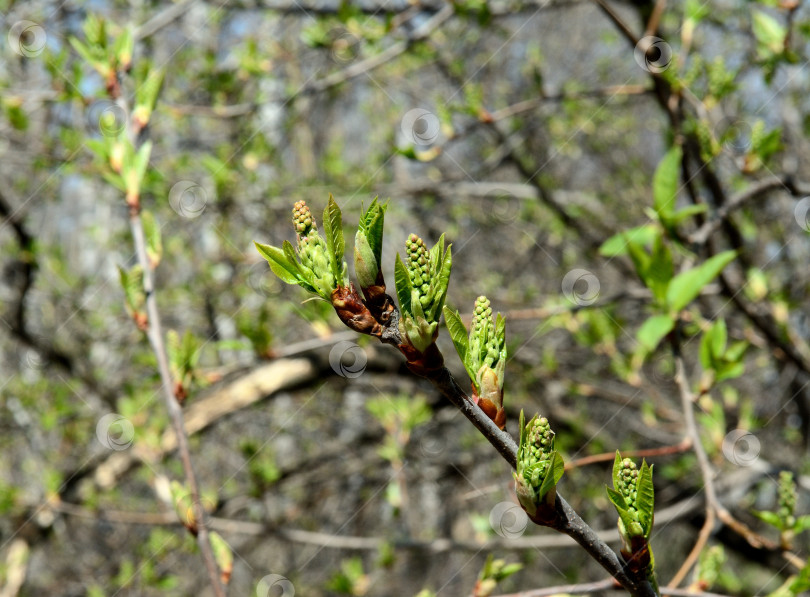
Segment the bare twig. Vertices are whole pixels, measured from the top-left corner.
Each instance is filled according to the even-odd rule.
[[[693,548],[669,585],[676,588],[683,580],[696,561],[707,541],[715,523],[716,511],[719,504],[714,485],[714,473],[706,453],[702,445],[694,413],[694,405],[695,397],[690,387],[683,358],[678,341],[673,340],[673,349],[676,367],[675,379],[679,389],[687,434],[691,440],[693,449],[696,454],[704,486],[706,518]]]
[[[131,232],[135,248],[137,261],[143,272],[143,289],[145,297],[147,316],[145,331],[157,362],[161,384],[160,390],[174,431],[178,453],[182,464],[186,485],[193,508],[194,525],[191,531],[195,536],[215,597],[225,597],[226,594],[210,542],[206,520],[207,514],[201,504],[199,486],[192,462],[182,408],[175,394],[168,354],[163,335],[152,271],[153,265],[147,253],[145,233],[141,216],[141,208],[138,196],[132,197],[127,193],[127,199]],[[137,152],[138,135],[132,123],[126,129],[130,143]],[[125,114],[130,113],[125,99],[110,92],[111,99],[117,102]]]
[[[515,593],[499,595],[495,597],[549,597],[554,595],[575,594],[589,594],[604,591],[615,588],[616,584],[614,579],[605,579],[605,580],[588,583],[584,583],[558,586],[519,592]]]
[[[774,190],[782,189],[795,197],[803,197],[810,194],[810,188],[806,185],[799,185],[793,182],[790,177],[782,176],[774,176],[755,183],[732,197],[716,211],[715,216],[706,222],[697,230],[689,236],[689,242],[698,245],[704,244],[712,233],[718,229],[731,213],[741,207],[747,202]]]
[[[493,597],[550,597],[554,595],[573,594],[586,594],[595,593],[608,590],[615,587],[615,581],[612,579],[608,579],[589,583],[585,583],[544,588],[508,594],[501,594]],[[727,597],[716,593],[695,591],[670,587],[663,587],[661,593],[666,593],[675,597]]]
[[[692,439],[687,437],[677,444],[663,447],[628,451],[623,451],[621,456],[635,458],[649,458],[655,456],[659,456],[683,453],[692,447]],[[615,452],[598,454],[585,457],[565,463],[565,469],[568,470],[592,464],[604,462],[613,462],[615,456]]]
[[[145,294],[148,319],[147,335],[157,360],[161,383],[161,392],[171,420],[184,473],[186,483],[194,508],[194,516],[196,527],[196,538],[214,593],[218,597],[225,597],[225,590],[221,582],[219,569],[210,544],[205,511],[201,504],[199,487],[192,463],[182,409],[174,394],[169,362],[161,326],[150,262],[147,254],[143,227],[139,210],[131,209],[130,222],[138,260],[143,270],[143,285]]]
[[[490,539],[483,543],[475,541],[443,537],[427,541],[420,541],[412,539],[397,539],[392,542],[384,537],[352,536],[309,531],[281,526],[270,521],[256,522],[217,517],[210,517],[210,528],[222,532],[239,535],[272,536],[292,542],[338,549],[377,551],[386,542],[398,549],[415,549],[423,553],[445,553],[451,551],[464,551],[475,553],[482,551],[520,551],[528,549],[555,549],[570,548],[573,544],[571,538],[565,535],[525,535],[517,537]],[[136,512],[104,509],[96,510],[61,500],[47,503],[47,507],[68,515],[90,520],[102,520],[122,524],[155,525],[175,526],[181,523],[173,513]],[[770,465],[762,465],[755,470],[747,469],[725,479],[717,485],[719,490],[736,494],[744,493],[759,482],[770,469]],[[664,525],[691,516],[700,510],[702,505],[696,496],[691,496],[655,512],[657,524]],[[618,542],[620,538],[617,527],[594,531],[604,543]],[[779,550],[779,544],[763,539],[765,543],[756,546],[773,551]],[[305,466],[295,465],[290,470],[307,470]],[[333,449],[327,447],[326,452],[334,453]]]
[[[635,47],[639,42],[639,38],[617,13],[611,8],[605,0],[593,0],[598,6],[609,18],[631,44]]]
[[[196,0],[182,0],[168,7],[155,15],[144,23],[136,28],[133,34],[135,39],[139,40],[150,36],[182,16],[187,13],[190,7]]]
[[[666,6],[666,0],[657,0],[645,28],[644,36],[652,36],[657,32],[661,17]]]

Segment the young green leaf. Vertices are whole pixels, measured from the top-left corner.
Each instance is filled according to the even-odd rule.
[[[326,238],[328,257],[330,261],[330,267],[338,285],[342,285],[344,280],[343,271],[343,257],[345,249],[345,244],[342,226],[342,215],[339,207],[330,193],[328,204],[324,211],[323,216],[324,230]]]
[[[721,318],[716,321],[712,327],[711,342],[711,351],[714,358],[718,359],[722,358],[726,350],[727,338],[727,329],[725,320]]]
[[[254,243],[259,253],[265,258],[274,274],[278,276],[284,282],[290,284],[297,284],[301,279],[299,268],[296,262],[288,260],[283,250],[273,246],[255,242]]]
[[[116,38],[113,51],[118,68],[125,70],[129,68],[132,60],[134,44],[134,40],[131,28],[126,28],[123,33]]]
[[[810,529],[810,515],[804,515],[797,518],[793,529],[796,534],[798,534]]]
[[[691,205],[680,209],[671,214],[668,220],[670,225],[675,225],[695,215],[701,214],[707,211],[708,207],[706,204],[699,204],[695,205]]]
[[[652,251],[648,268],[645,277],[645,282],[652,292],[657,302],[661,304],[665,302],[666,291],[669,284],[673,277],[674,273],[672,254],[667,244],[663,240],[663,236],[660,234],[654,238],[652,245]]]
[[[637,332],[637,340],[647,352],[653,352],[657,347],[661,340],[674,328],[675,322],[669,315],[658,314],[660,315],[653,315],[644,322]]]
[[[384,217],[387,207],[387,203],[380,204],[376,196],[361,218],[358,231],[363,233],[367,240],[369,246],[378,264],[381,263]]]
[[[404,314],[411,313],[411,299],[413,291],[413,287],[406,267],[397,253],[395,264],[395,283],[397,295],[399,301],[400,311]]]
[[[682,150],[678,145],[669,150],[659,164],[653,177],[653,197],[655,210],[663,222],[667,222],[674,212],[675,202],[677,194],[682,156]]]
[[[645,532],[645,537],[649,538],[652,529],[654,516],[654,490],[652,474],[652,467],[647,465],[646,461],[643,461],[639,473],[637,492],[636,505],[639,515],[639,519]]]
[[[151,141],[146,141],[138,150],[135,159],[133,167],[139,186],[145,175],[148,165],[152,147]]]
[[[443,311],[448,331],[451,338],[462,363],[466,363],[466,359],[468,348],[468,332],[461,319],[458,311],[454,311],[445,305]]]
[[[212,531],[209,535],[209,540],[216,563],[220,571],[222,583],[228,585],[233,569],[233,554],[231,548],[219,534]]]
[[[564,473],[564,460],[556,449],[553,453],[551,461],[548,466],[545,476],[539,489],[538,490],[538,495],[543,496],[548,494],[548,492],[555,488]]]
[[[655,237],[660,235],[660,231],[659,227],[653,224],[647,224],[623,231],[614,235],[609,238],[600,246],[599,253],[605,257],[613,257],[627,254],[627,245],[631,242],[643,247],[652,243]]]
[[[715,278],[736,256],[736,251],[730,250],[714,256],[698,266],[677,275],[670,283],[667,290],[666,298],[670,311],[677,312],[681,310],[699,295],[703,288]]]
[[[367,239],[367,236],[358,230],[355,240],[354,255],[355,274],[359,283],[361,288],[367,288],[375,284],[379,270],[379,264]]]
[[[141,214],[142,223],[145,237],[147,254],[153,269],[158,266],[162,256],[162,243],[160,226],[158,224],[151,211],[143,210]]]
[[[621,493],[610,487],[606,486],[605,487],[608,495],[609,501],[613,504],[617,511],[626,510],[629,508],[624,498]]]
[[[761,511],[753,510],[752,512],[756,517],[781,531],[784,530],[783,526],[783,522],[777,513],[769,511]]]
[[[762,11],[755,11],[752,16],[752,30],[759,44],[760,53],[762,57],[767,57],[771,55],[780,55],[784,50],[784,43],[787,31],[783,25],[778,22],[775,18]]]

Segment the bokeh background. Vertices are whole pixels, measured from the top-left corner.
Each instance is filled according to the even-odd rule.
[[[807,512],[810,357],[810,228],[807,55],[810,13],[801,1],[594,2],[585,0],[331,1],[306,0],[15,2],[0,0],[0,127],[1,359],[0,388],[0,583],[2,595],[210,595],[196,544],[179,523],[168,484],[183,474],[171,445],[154,355],[125,309],[118,268],[136,263],[124,199],[92,150],[127,125],[127,114],[108,96],[104,80],[71,45],[89,16],[104,19],[111,39],[129,28],[135,40],[132,73],[121,80],[122,96],[133,102],[143,70],[160,68],[165,77],[155,110],[141,139],[154,143],[141,199],[160,224],[164,253],[155,277],[163,327],[193,337],[195,364],[185,409],[195,463],[213,526],[234,549],[230,595],[469,595],[488,554],[525,566],[498,586],[501,593],[603,579],[606,574],[568,539],[527,523],[515,505],[511,471],[473,427],[426,382],[408,374],[398,353],[343,329],[329,306],[274,278],[252,244],[292,241],[291,206],[303,198],[318,215],[332,194],[342,209],[349,240],[362,208],[376,196],[388,201],[384,258],[387,279],[410,231],[432,244],[444,232],[455,257],[447,303],[467,314],[481,293],[506,317],[509,354],[506,387],[507,428],[515,434],[519,409],[549,417],[570,468],[559,488],[587,521],[618,548],[615,517],[604,490],[615,450],[654,450],[657,520],[652,542],[662,583],[674,575],[691,549],[704,519],[704,480],[688,445],[670,350],[640,351],[636,334],[652,303],[627,254],[608,256],[599,247],[611,236],[651,221],[653,173],[673,142],[685,146],[677,204],[706,204],[706,210],[670,230],[678,269],[731,247],[739,256],[683,315],[693,324],[683,349],[693,384],[700,382],[699,335],[713,318],[725,318],[731,340],[747,342],[743,375],[716,385],[697,402],[698,421],[721,504],[768,544],[719,520],[712,528],[703,563],[717,593],[760,596],[777,590],[807,557],[807,538],[799,533],[786,560],[776,531],[751,513],[776,508],[778,471],[794,471],[799,487],[797,514]],[[464,372],[444,332],[439,339],[449,366],[466,389]],[[727,216],[699,242],[692,236],[717,213]]]

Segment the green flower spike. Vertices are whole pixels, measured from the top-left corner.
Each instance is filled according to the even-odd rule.
[[[648,543],[653,526],[654,512],[654,490],[652,476],[652,469],[644,460],[640,469],[630,458],[622,458],[617,450],[613,470],[613,480],[614,488],[606,488],[611,502],[615,507],[619,515],[618,526],[622,542],[621,552],[630,569],[638,573],[644,573],[655,586],[653,555]]]
[[[464,364],[473,386],[473,400],[502,430],[505,426],[505,412],[503,405],[504,370],[507,356],[505,345],[505,320],[499,313],[493,322],[490,301],[483,295],[476,300],[469,334],[462,321],[458,312],[445,307],[444,314],[448,329],[460,358]]]
[[[348,287],[347,265],[343,260],[344,243],[340,210],[331,195],[323,216],[326,239],[319,234],[316,223],[309,208],[304,201],[297,201],[293,207],[292,218],[297,237],[297,250],[286,240],[280,248],[255,242],[256,248],[267,261],[272,271],[286,283],[299,285],[306,290],[332,303],[332,296],[336,289]]]
[[[531,519],[538,524],[549,525],[552,521],[555,510],[556,486],[564,472],[564,460],[554,448],[554,434],[546,418],[536,415],[526,424],[524,414],[521,410],[520,419],[520,438],[517,456],[517,470],[514,475],[518,500]]]
[[[395,266],[395,282],[401,310],[400,329],[403,336],[417,352],[424,353],[435,341],[447,291],[452,263],[451,248],[444,249],[444,234],[429,251],[420,237],[411,233],[406,243],[407,264],[397,255]]]
[[[793,473],[789,471],[781,471],[779,475],[776,511],[752,511],[753,514],[768,524],[773,526],[780,531],[780,539],[781,547],[786,550],[791,550],[796,536],[810,528],[810,515],[796,516],[797,491]]]

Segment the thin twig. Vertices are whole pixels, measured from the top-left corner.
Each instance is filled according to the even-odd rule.
[[[137,261],[143,271],[143,289],[145,297],[147,316],[145,332],[157,362],[161,384],[160,390],[175,434],[177,449],[184,473],[185,482],[193,508],[194,524],[194,533],[215,597],[225,597],[226,594],[210,542],[206,519],[207,514],[201,504],[199,486],[192,462],[182,408],[174,392],[174,385],[170,369],[168,354],[163,335],[152,271],[153,266],[147,252],[145,235],[141,215],[140,201],[137,197],[133,200],[127,195],[130,227],[136,252]],[[138,152],[138,136],[132,123],[125,129],[134,150]],[[122,108],[124,115],[129,113],[127,102],[123,97],[114,97],[111,92],[111,98]]]
[[[564,585],[507,594],[502,594],[494,597],[549,597],[554,595],[577,594],[589,594],[608,590],[616,587],[615,580],[611,578],[596,582]]]
[[[544,588],[507,594],[501,594],[493,597],[550,597],[554,595],[577,594],[589,594],[609,590],[616,587],[614,579],[606,579],[601,581]],[[715,593],[695,591],[684,589],[679,589],[672,587],[663,587],[662,591],[674,597],[727,597],[727,596]]]
[[[692,442],[692,446],[697,458],[704,486],[705,496],[705,508],[706,518],[693,548],[669,585],[676,588],[683,580],[696,561],[707,541],[715,523],[716,513],[718,502],[713,479],[714,473],[702,444],[694,413],[694,405],[695,397],[690,387],[680,346],[676,338],[673,342],[673,349],[676,368],[675,379],[679,389],[687,434]]]
[[[661,17],[666,6],[666,0],[657,0],[651,13],[645,28],[645,37],[654,35],[658,29]]]
[[[194,508],[194,516],[196,527],[196,538],[214,593],[218,597],[225,597],[226,593],[220,578],[220,572],[211,548],[206,521],[206,513],[201,503],[198,483],[192,464],[182,409],[173,392],[173,385],[166,348],[161,327],[160,318],[152,276],[151,265],[147,255],[143,226],[139,211],[132,208],[130,216],[130,223],[137,254],[138,261],[143,269],[143,285],[145,294],[148,319],[147,335],[157,360],[161,383],[161,392],[172,423],[177,443],[177,448],[183,468],[186,483]]]
[[[663,446],[658,448],[642,449],[622,452],[622,456],[633,458],[649,458],[655,456],[661,456],[682,453],[689,450],[692,446],[692,439],[687,437],[677,444],[668,446]],[[615,452],[607,452],[609,453],[598,454],[585,457],[565,463],[565,470],[569,470],[587,465],[604,462],[613,462],[615,456]]]
[[[810,194],[810,188],[806,185],[798,185],[785,176],[774,176],[755,183],[733,196],[717,210],[714,217],[706,222],[697,230],[689,236],[689,242],[696,245],[703,245],[712,233],[719,228],[732,212],[743,206],[747,202],[774,190],[782,189],[795,197],[802,197]]]
[[[630,43],[634,46],[638,45],[639,39],[629,26],[624,21],[607,3],[605,0],[593,0],[599,7],[610,19]]]

